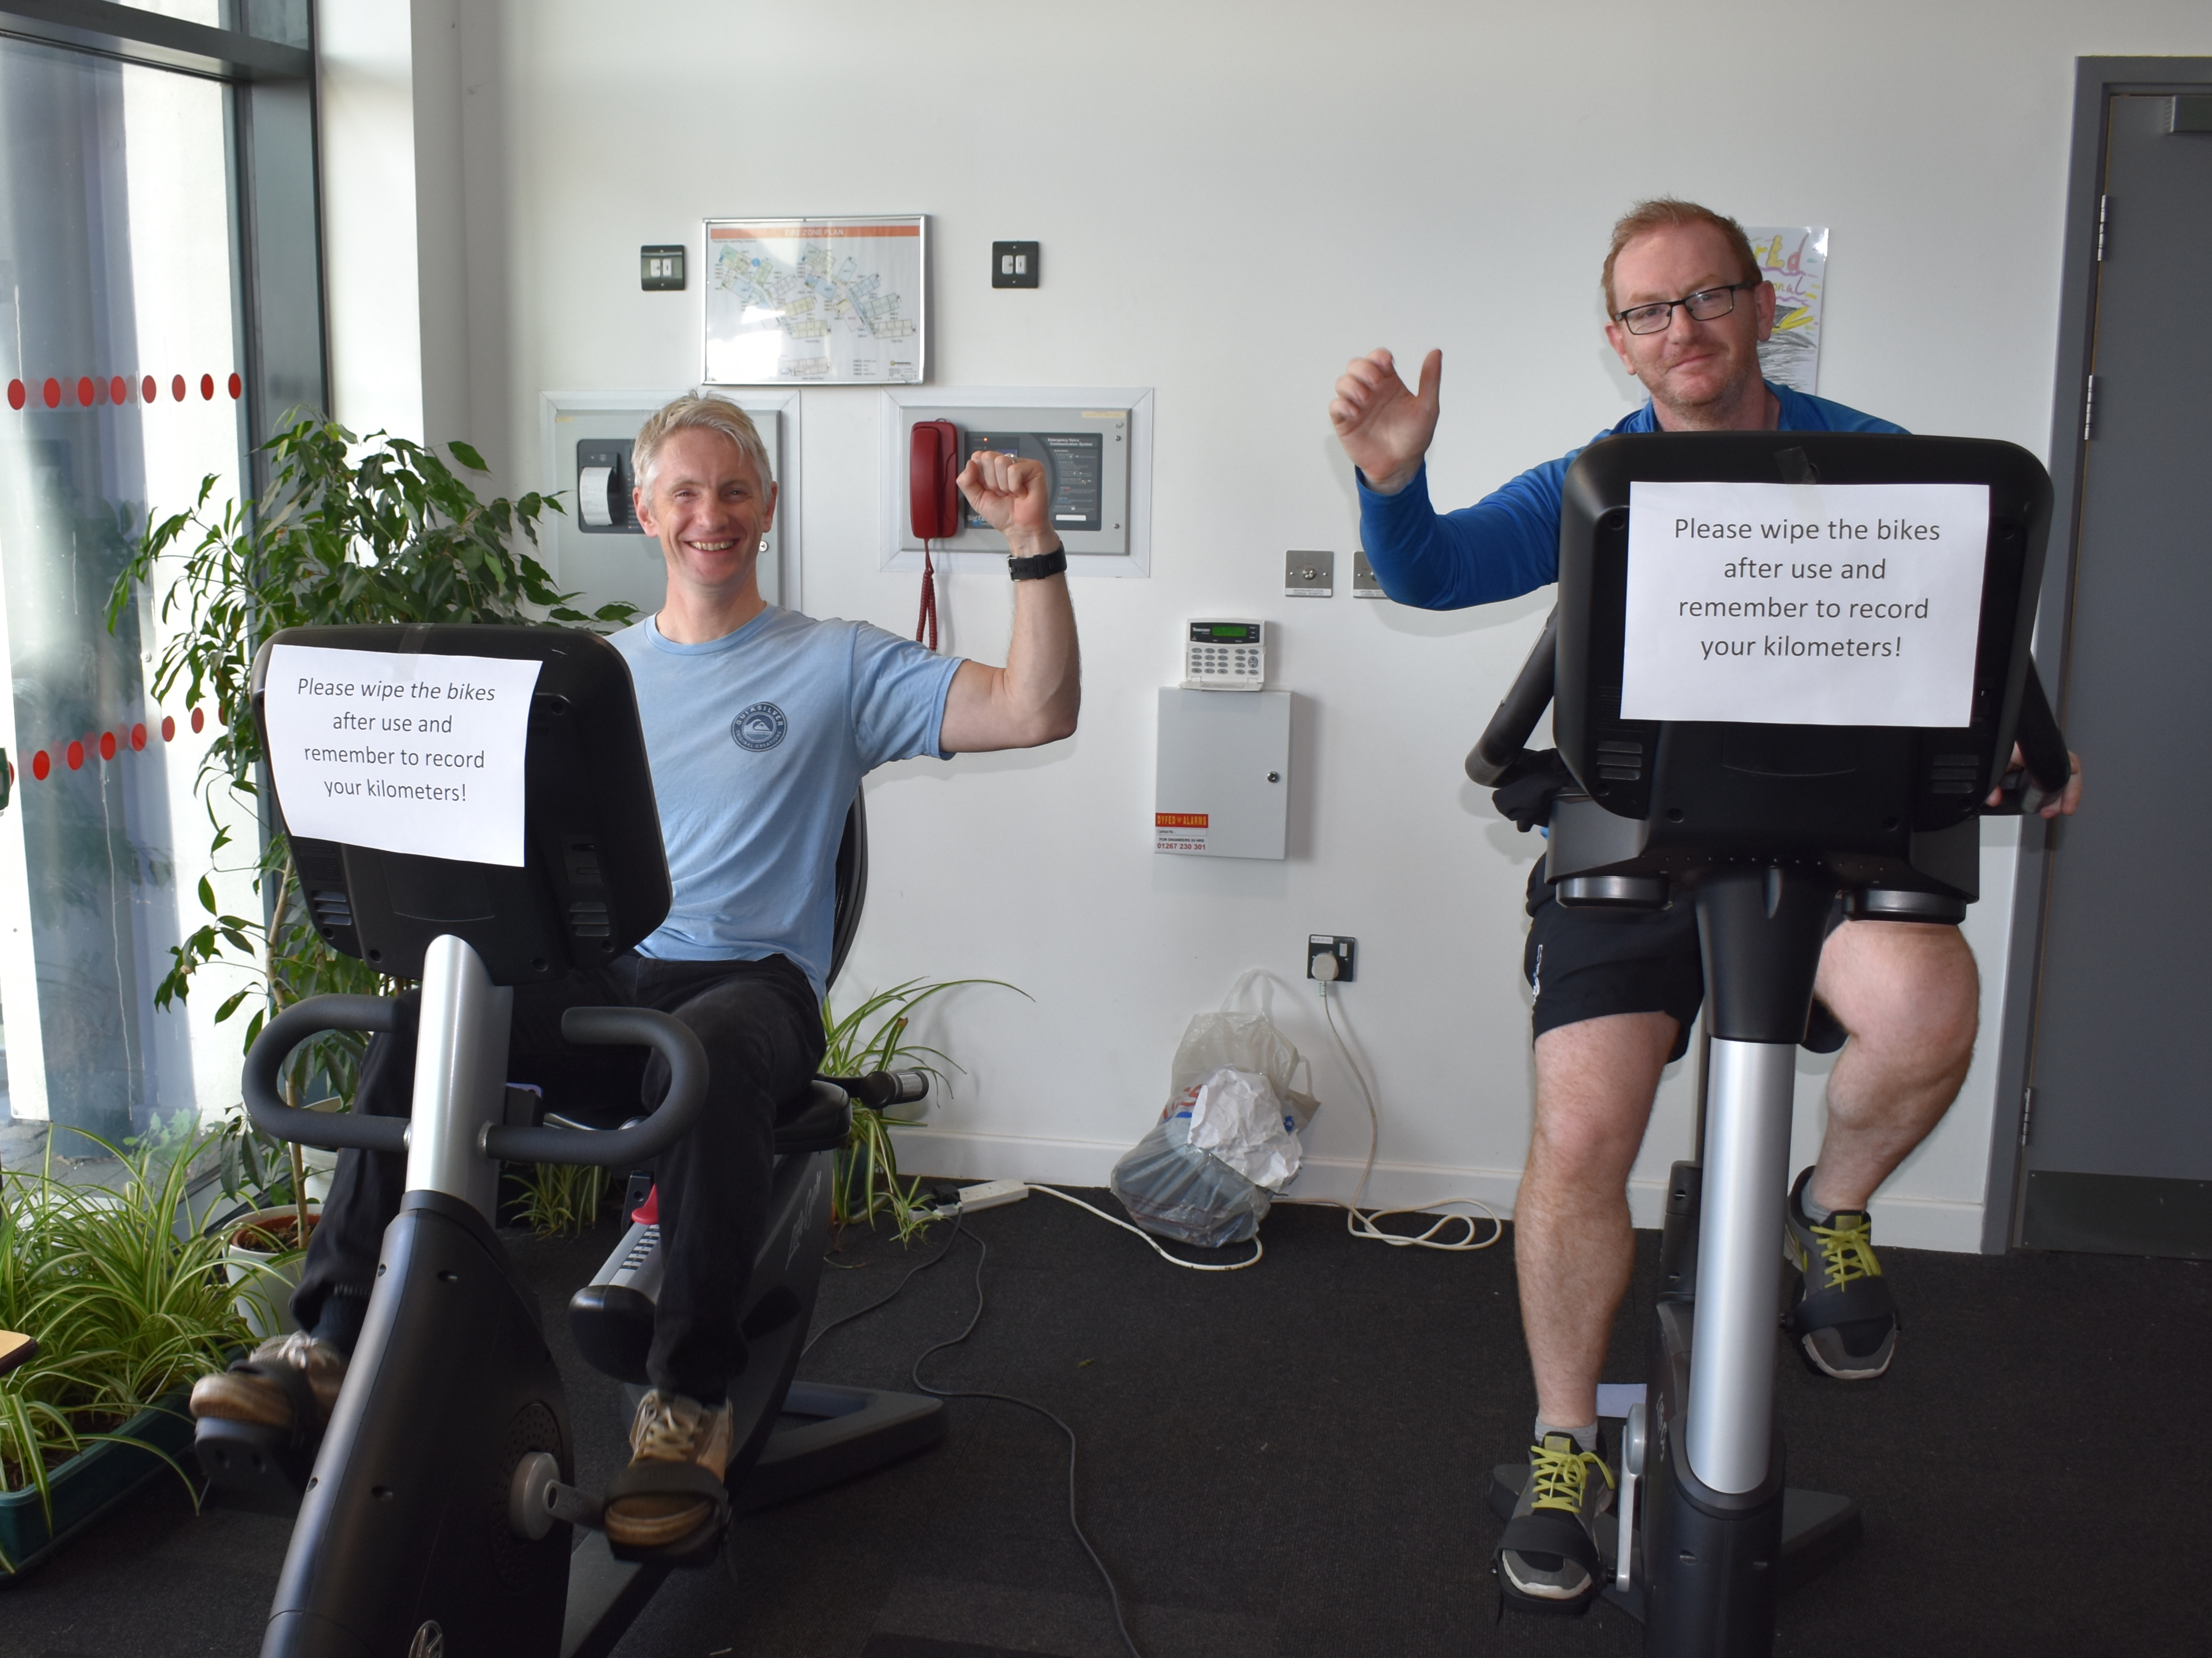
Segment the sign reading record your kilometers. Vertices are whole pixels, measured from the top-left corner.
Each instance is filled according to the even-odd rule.
[[[1621,712],[1624,719],[1954,728],[1969,724],[1989,521],[1988,487],[1979,484],[1794,484],[1632,483]]]
[[[532,696],[541,664],[534,660],[420,653],[392,653],[277,644],[272,649],[262,695],[270,762],[287,828],[295,835],[460,861],[520,866],[525,863],[525,752]]]

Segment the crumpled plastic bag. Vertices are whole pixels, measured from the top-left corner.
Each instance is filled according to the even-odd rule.
[[[1152,1232],[1200,1248],[1213,1248],[1254,1237],[1271,1204],[1267,1193],[1212,1154],[1189,1145],[1190,1116],[1178,1113],[1157,1124],[1116,1163],[1108,1182],[1137,1224]]]
[[[1296,1175],[1303,1156],[1295,1115],[1285,1110],[1264,1075],[1224,1066],[1190,1091],[1188,1144],[1215,1157],[1256,1185],[1278,1193]]]
[[[1144,1229],[1200,1247],[1214,1248],[1254,1237],[1270,1206],[1269,1188],[1279,1190],[1294,1176],[1303,1155],[1298,1136],[1319,1102],[1291,1085],[1301,1057],[1272,1022],[1272,982],[1255,970],[1238,979],[1219,1011],[1199,1014],[1188,1024],[1171,1066],[1170,1095],[1159,1123],[1115,1164],[1109,1186]],[[1253,978],[1260,978],[1261,1011],[1256,1013],[1228,1011]]]

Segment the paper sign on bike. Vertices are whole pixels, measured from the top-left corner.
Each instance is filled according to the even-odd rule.
[[[1986,484],[1790,484],[1639,482],[1632,484],[1621,714],[1624,719],[1954,728],[1970,723],[1990,513]]]

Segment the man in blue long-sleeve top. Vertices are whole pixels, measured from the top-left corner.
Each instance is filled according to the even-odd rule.
[[[1597,1435],[1595,1389],[1613,1316],[1628,1283],[1634,1247],[1626,1190],[1663,1066],[1682,1054],[1704,993],[1695,919],[1687,905],[1655,914],[1563,908],[1552,899],[1540,860],[1530,878],[1525,971],[1533,990],[1536,1087],[1533,1138],[1515,1209],[1517,1277],[1538,1400],[1529,1480],[1498,1547],[1498,1578],[1508,1598],[1557,1610],[1584,1607],[1599,1590],[1593,1527],[1612,1497]],[[1792,1326],[1810,1363],[1833,1377],[1865,1381],[1884,1374],[1895,1351],[1896,1313],[1871,1245],[1867,1206],[1875,1189],[1943,1116],[1966,1076],[1978,1024],[1978,984],[1973,957],[1956,926],[1844,921],[1837,915],[1820,959],[1810,1048],[1839,1054],[1828,1084],[1826,1133],[1818,1161],[1794,1183],[1784,1248],[1799,1278]],[[1775,299],[1737,222],[1691,203],[1643,202],[1617,223],[1602,271],[1609,343],[1651,399],[1611,430],[1902,430],[1869,415],[1764,381],[1755,350],[1772,329]],[[1509,599],[1556,580],[1562,482],[1573,454],[1527,471],[1474,506],[1439,515],[1429,501],[1424,460],[1438,419],[1442,353],[1431,350],[1410,390],[1384,349],[1350,363],[1329,409],[1338,436],[1358,470],[1364,550],[1389,594],[1401,603],[1444,610]],[[2081,785],[2077,775],[2045,815],[2074,811]]]

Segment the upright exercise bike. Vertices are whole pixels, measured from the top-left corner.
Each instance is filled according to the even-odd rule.
[[[608,961],[659,926],[672,897],[655,800],[628,667],[612,647],[592,634],[520,627],[418,626],[295,629],[279,633],[255,661],[252,697],[260,719],[274,647],[294,644],[380,656],[501,658],[538,663],[525,750],[525,861],[518,866],[459,861],[297,836],[290,844],[309,915],[331,947],[422,985],[415,1090],[409,1120],[296,1111],[282,1102],[277,1079],[293,1050],[327,1031],[392,1031],[397,1005],[383,998],[324,995],[298,1003],[271,1020],[247,1055],[244,1098],[258,1130],[305,1145],[404,1154],[407,1192],[385,1236],[363,1330],[319,1448],[309,1436],[312,1401],[298,1400],[290,1433],[207,1418],[197,1425],[196,1454],[220,1497],[298,1515],[261,1649],[265,1658],[442,1658],[443,1654],[588,1658],[609,1651],[671,1569],[711,1558],[732,1509],[759,1507],[858,1473],[944,1436],[938,1400],[792,1382],[816,1298],[829,1228],[831,1161],[850,1124],[848,1090],[823,1078],[781,1113],[770,1200],[742,1315],[751,1358],[731,1385],[735,1448],[708,1546],[617,1555],[598,1527],[601,1503],[575,1487],[574,1435],[534,1294],[520,1280],[493,1229],[501,1161],[646,1166],[694,1121],[707,1096],[705,1052],[682,1023],[649,1009],[571,1009],[561,1027],[568,1042],[646,1046],[666,1062],[670,1084],[657,1109],[611,1130],[550,1120],[505,1076],[514,987]],[[570,1309],[586,1356],[626,1381],[641,1382],[659,1277],[658,1229],[635,1222],[615,1256]],[[837,956],[851,938],[866,882],[865,819],[855,799],[838,859]],[[882,1074],[854,1082],[877,1104],[915,1096],[909,1083]],[[280,800],[289,756],[269,750]]]
[[[1877,434],[1778,432],[1648,434],[1607,439],[1583,452],[1565,480],[1558,610],[1466,765],[1474,781],[1498,786],[1540,774],[1553,761],[1523,747],[1548,702],[1566,779],[1549,807],[1547,878],[1559,904],[1632,911],[1695,905],[1706,986],[1698,1155],[1674,1166],[1668,1189],[1650,1385],[1626,1423],[1617,1519],[1601,1527],[1607,1598],[1644,1621],[1646,1653],[1673,1658],[1760,1658],[1771,1652],[1779,1589],[1848,1547],[1858,1533],[1858,1511],[1843,1497],[1787,1490],[1773,1387],[1796,1045],[1805,1037],[1826,923],[1838,895],[1854,920],[1957,924],[1978,894],[1978,815],[1994,784],[2018,812],[2029,780],[2047,793],[2065,787],[2070,762],[2028,653],[2052,495],[2040,464],[2008,443]],[[1643,720],[1622,718],[1632,487],[1638,482],[1984,485],[1990,508],[1969,724],[1956,728]],[[1492,1502],[1509,1512],[1526,1470],[1499,1469]],[[2017,733],[2028,778],[2005,773]]]

